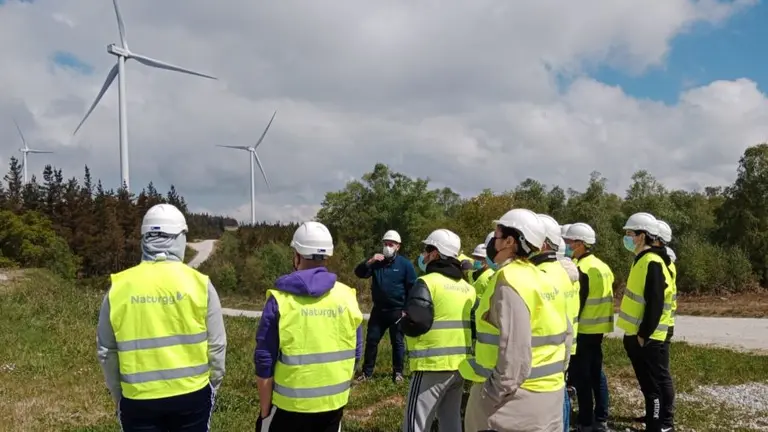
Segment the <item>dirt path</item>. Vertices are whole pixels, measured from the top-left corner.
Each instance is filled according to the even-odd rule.
[[[199,242],[188,243],[188,246],[197,251],[197,255],[187,264],[195,269],[206,260],[210,257],[216,240],[204,240]]]

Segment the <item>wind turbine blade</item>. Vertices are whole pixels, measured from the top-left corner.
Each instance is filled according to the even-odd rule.
[[[13,121],[19,134],[25,149],[28,149],[28,147],[24,136],[18,124],[14,118]]]
[[[185,73],[215,80],[219,80],[216,77],[197,72],[174,65],[154,59],[145,56],[132,53],[130,57],[143,64],[152,67]]]
[[[244,150],[248,150],[248,147],[244,146],[238,146],[220,145],[216,145],[217,147],[221,147],[228,148]]]
[[[124,49],[128,50],[128,46],[127,42],[126,37],[125,27],[117,0],[113,0],[114,7],[116,15],[121,43]]]
[[[262,174],[268,189],[271,193],[271,188],[265,172],[263,168],[262,164],[255,150],[251,152],[253,153],[252,154],[255,159],[260,170]]]
[[[264,138],[273,121],[276,114],[276,110],[275,110],[267,126],[260,137],[256,144],[255,143],[254,149],[255,149],[260,145]]]
[[[82,120],[73,133],[74,136],[95,108],[103,96],[106,91],[114,80],[118,73],[118,64],[116,63],[110,71],[99,93]]]
[[[27,151],[28,153],[39,154],[48,154],[53,153],[55,152],[49,151],[44,151],[40,150],[28,149]]]

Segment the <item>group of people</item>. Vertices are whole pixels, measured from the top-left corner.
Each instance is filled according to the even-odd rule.
[[[379,341],[388,330],[392,344],[392,381],[405,381],[404,362],[407,353],[411,375],[402,426],[404,432],[428,432],[436,418],[441,432],[569,431],[572,392],[578,401],[578,431],[608,431],[608,389],[603,367],[602,337],[614,331],[613,271],[592,252],[597,240],[594,229],[585,222],[561,226],[551,216],[514,208],[493,222],[494,231],[466,257],[459,236],[447,229],[436,229],[422,241],[418,275],[411,261],[398,253],[402,240],[396,231],[385,232],[381,252],[360,263],[354,271],[359,278],[371,278],[373,306],[364,339],[356,292],[326,268],[335,247],[330,232],[319,222],[304,222],[293,235],[293,272],[277,279],[267,298],[256,333],[254,360],[260,406],[256,431],[339,431],[352,384],[363,385],[373,377]],[[208,431],[216,393],[223,379],[226,338],[217,294],[207,277],[183,264],[186,223],[177,208],[164,203],[149,210],[142,224],[142,263],[112,277],[112,285],[103,301],[98,328],[98,355],[124,431]],[[615,325],[625,331],[624,344],[646,402],[646,431],[673,431],[674,389],[669,370],[669,343],[673,333],[676,304],[675,269],[670,226],[647,213],[635,213],[625,223],[624,247],[635,255]],[[462,421],[462,398],[466,381],[472,385]],[[353,377],[362,360],[361,373]]]

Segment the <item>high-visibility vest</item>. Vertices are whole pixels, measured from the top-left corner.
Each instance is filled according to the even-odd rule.
[[[274,405],[286,411],[305,413],[328,412],[347,405],[355,364],[356,332],[363,319],[356,297],[356,290],[338,281],[330,291],[319,297],[298,296],[273,289],[267,290],[267,298],[273,296],[277,302],[280,316],[278,328],[280,353],[275,366],[272,399]]]
[[[589,292],[584,306],[579,315],[579,334],[607,334],[613,332],[614,328],[613,289],[614,275],[608,265],[594,255],[590,255],[574,261],[581,272],[587,275],[589,280]]]
[[[474,271],[471,271],[468,276],[468,281],[475,289],[477,297],[481,298],[486,291],[488,290],[490,282],[495,272],[490,268],[486,268],[475,281],[474,276],[473,278]]]
[[[147,400],[165,398],[189,393],[199,390],[209,384],[209,367],[207,333],[208,290],[209,278],[181,262],[169,261],[145,262],[111,276],[111,288],[108,294],[110,313],[109,317],[117,343],[121,387],[123,396],[129,399]]]
[[[579,310],[580,306],[579,289],[580,286],[578,282],[572,282],[567,272],[560,262],[556,261],[545,261],[537,266],[548,275],[551,281],[561,293],[564,297],[563,305],[565,309],[564,313],[568,318],[572,324],[574,337],[571,348],[571,354],[575,354],[577,345],[575,336],[578,330]]]
[[[671,322],[670,326],[674,326],[677,307],[677,297],[676,274],[677,276],[676,266],[674,262],[673,262],[667,267],[671,277],[672,292],[671,305],[671,316],[670,318]]]
[[[497,277],[503,277],[504,283],[513,287],[523,300],[531,313],[530,320],[532,335],[531,345],[532,349],[532,362],[530,374],[520,387],[533,392],[550,392],[562,390],[565,386],[564,375],[566,353],[565,342],[567,330],[567,319],[562,312],[565,308],[564,298],[541,271],[528,261],[515,260],[507,264],[496,272]],[[478,309],[477,320],[477,342],[475,348],[475,356],[468,359],[460,365],[460,372],[464,378],[477,382],[482,382],[488,378],[496,364],[498,356],[499,330],[484,319],[490,304],[491,293],[482,298]],[[497,278],[495,286],[499,283]]]
[[[429,332],[417,337],[406,337],[410,370],[415,371],[453,371],[458,369],[460,363],[470,354],[472,345],[471,328],[471,310],[475,304],[476,296],[474,288],[467,282],[462,279],[458,280],[453,280],[439,273],[434,272],[419,277],[426,285],[430,292],[434,308],[434,320]]]
[[[647,272],[649,263],[656,262],[660,264],[665,279],[664,304],[661,318],[657,327],[649,339],[660,341],[665,341],[668,329],[672,322],[672,303],[673,287],[672,280],[666,265],[658,254],[651,252],[646,252],[632,265],[624,295],[621,302],[617,325],[628,335],[636,335],[641,324],[645,309],[645,301],[644,297]]]

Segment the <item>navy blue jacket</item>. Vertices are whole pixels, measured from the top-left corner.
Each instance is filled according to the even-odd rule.
[[[407,294],[414,284],[417,277],[413,264],[406,258],[398,254],[394,258],[368,264],[366,259],[355,268],[355,274],[360,278],[372,278],[371,290],[374,308],[383,311],[400,310],[404,309]]]

